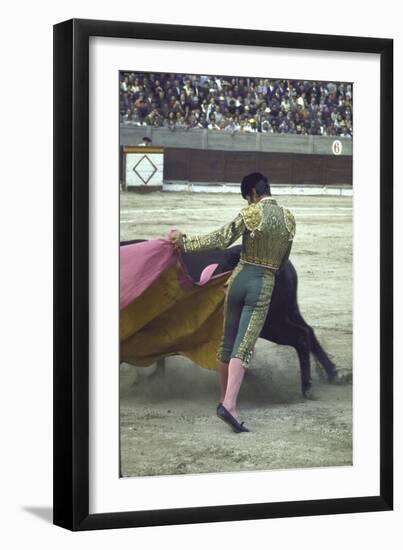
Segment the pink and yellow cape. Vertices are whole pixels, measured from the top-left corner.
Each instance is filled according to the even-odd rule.
[[[171,355],[184,355],[202,367],[216,369],[216,352],[220,342],[223,326],[224,286],[231,272],[213,275],[218,264],[212,264],[206,267],[198,282],[193,281],[187,272],[180,255],[169,240],[157,239],[120,247],[120,360],[139,366],[148,366],[160,358]]]

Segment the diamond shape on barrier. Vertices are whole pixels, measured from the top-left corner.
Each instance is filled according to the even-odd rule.
[[[145,184],[147,184],[157,171],[157,168],[147,155],[143,155],[133,168],[133,170],[137,175],[143,182]]]

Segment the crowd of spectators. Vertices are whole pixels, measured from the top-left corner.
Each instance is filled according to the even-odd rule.
[[[120,72],[120,123],[136,126],[166,127],[171,130],[195,128],[229,132],[245,132],[254,133],[315,135],[352,137],[352,84],[348,83],[218,76],[206,75],[181,75],[177,74]]]

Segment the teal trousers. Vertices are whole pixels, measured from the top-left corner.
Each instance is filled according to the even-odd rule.
[[[275,271],[262,266],[244,263],[240,261],[229,279],[227,292],[224,304],[224,327],[223,334],[217,357],[221,361],[228,363],[231,358],[238,357],[246,369],[249,365],[254,347],[262,329],[268,312],[275,279]]]

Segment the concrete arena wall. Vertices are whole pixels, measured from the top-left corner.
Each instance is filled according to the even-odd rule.
[[[164,165],[164,182],[184,182],[188,183],[203,182],[207,184],[216,183],[238,183],[247,172],[258,171],[268,175],[272,183],[291,186],[309,185],[332,186],[352,186],[352,146],[351,139],[343,138],[339,140],[342,144],[342,152],[338,156],[332,153],[332,144],[335,139],[319,136],[300,136],[249,134],[242,135],[217,132],[205,130],[171,131],[167,129],[154,129],[150,127],[121,127],[121,145],[138,145],[146,134],[151,137],[153,146],[160,145],[165,146]],[[125,159],[121,152],[120,165],[120,180],[125,186]]]
[[[200,129],[182,130],[177,129],[173,131],[165,128],[155,128],[148,126],[138,127],[122,124],[120,128],[120,145],[136,145],[141,142],[144,135],[151,138],[154,145],[163,146],[167,148],[232,151],[239,151],[306,154],[327,155],[333,155],[332,145],[336,138],[342,144],[342,152],[339,156],[352,156],[352,138],[337,138],[322,136],[302,136],[278,134],[245,134],[214,131]]]

